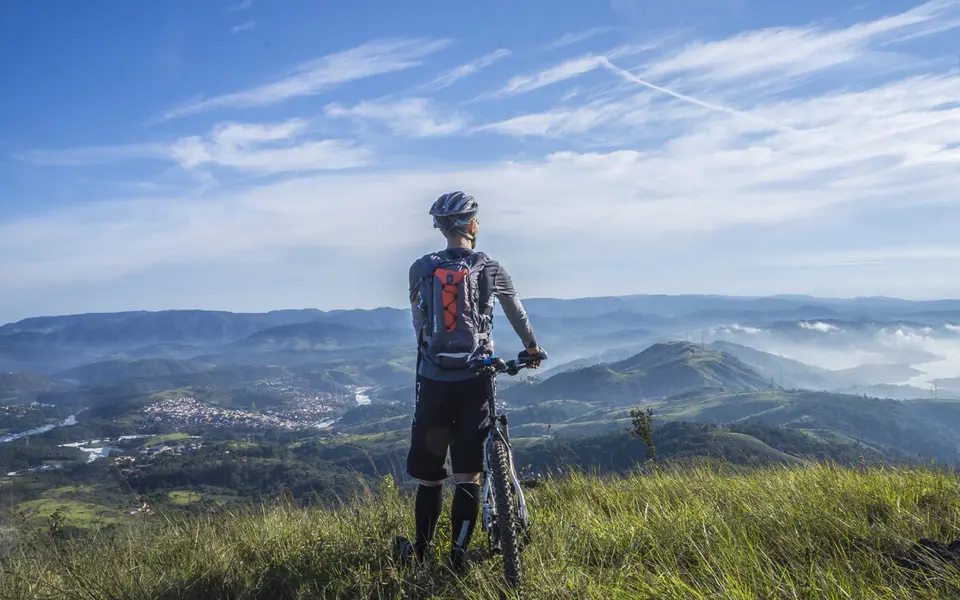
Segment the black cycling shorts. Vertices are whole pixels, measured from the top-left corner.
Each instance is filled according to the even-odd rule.
[[[491,378],[480,376],[463,381],[446,382],[433,380],[417,375],[415,415],[411,430],[411,444],[407,459],[407,474],[416,479],[434,481],[446,479],[449,475],[445,466],[446,455],[449,447],[453,473],[477,473],[483,471],[483,445],[490,426],[490,416],[488,397],[492,393]]]

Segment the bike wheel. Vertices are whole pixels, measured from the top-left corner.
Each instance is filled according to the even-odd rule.
[[[515,588],[520,586],[522,574],[520,555],[520,546],[518,532],[519,527],[515,497],[509,476],[510,468],[507,446],[502,439],[495,439],[492,444],[491,451],[491,472],[496,510],[497,528],[500,540],[500,547],[503,558],[505,576],[508,586]]]

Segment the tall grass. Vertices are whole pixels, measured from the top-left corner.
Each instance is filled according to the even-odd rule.
[[[659,470],[609,479],[577,474],[544,482],[529,492],[536,536],[525,554],[527,594],[531,598],[676,599],[888,599],[960,597],[960,570],[944,563],[922,571],[906,571],[896,559],[921,537],[947,541],[960,537],[960,479],[934,470],[849,469],[822,464],[732,472],[707,466]],[[198,519],[174,521],[155,516],[121,529],[120,533],[77,542],[31,541],[6,561],[0,587],[2,598],[179,598],[496,598],[501,582],[497,559],[479,561],[462,580],[447,569],[444,560],[450,537],[447,513],[442,517],[435,560],[422,569],[404,569],[392,563],[391,537],[412,534],[412,498],[387,481],[381,487],[334,511],[281,505]]]

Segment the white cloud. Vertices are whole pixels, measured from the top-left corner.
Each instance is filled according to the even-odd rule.
[[[838,56],[851,65],[908,36],[927,35],[950,24],[954,16],[941,1],[902,14],[845,27],[810,26],[751,32],[660,53],[629,47],[570,58],[548,69],[523,68],[499,90],[498,102],[455,104],[457,100],[411,97],[380,88],[372,101],[344,97],[325,103],[322,117],[263,124],[226,123],[202,134],[154,143],[23,153],[19,157],[43,164],[101,163],[123,159],[162,160],[201,176],[222,171],[254,175],[311,171],[282,182],[209,187],[204,194],[78,205],[23,219],[0,221],[0,274],[8,306],[32,306],[37,298],[55,298],[51,290],[95,280],[118,292],[131,288],[126,279],[170,269],[225,269],[256,256],[246,280],[268,280],[281,270],[291,271],[280,293],[284,303],[353,305],[347,291],[301,286],[346,272],[351,252],[407,256],[431,249],[439,241],[423,215],[430,201],[447,189],[467,189],[483,202],[483,247],[505,257],[527,296],[674,292],[956,295],[960,254],[948,225],[960,217],[960,77],[922,64],[908,71],[881,70],[861,79],[824,77],[816,86],[792,87],[836,67]],[[379,41],[294,69],[281,82],[195,104],[194,111],[224,106],[251,106],[322,91],[344,82],[419,64],[429,51],[406,40],[391,52]],[[391,131],[406,154],[374,153],[381,134],[362,144],[328,136],[345,118]],[[404,280],[385,268],[364,301],[402,306]],[[596,256],[628,256],[637,278],[623,278],[596,266]],[[430,140],[402,146],[410,138],[470,135],[469,142]],[[237,296],[209,288],[204,297],[228,304]],[[365,214],[384,215],[357,226],[357,197]],[[529,251],[531,239],[549,249],[549,260]],[[452,83],[454,71],[424,80]],[[562,274],[571,267],[584,275],[574,281]],[[524,95],[553,84],[553,93]],[[921,243],[933,226],[941,235]],[[768,92],[749,97],[746,88]],[[343,169],[369,165],[362,173]]]
[[[512,78],[500,89],[490,95],[494,98],[526,93],[540,88],[558,83],[584,74],[603,66],[605,57],[589,55],[570,60],[532,75],[518,76]]]
[[[879,53],[883,46],[960,26],[960,20],[950,13],[959,5],[955,0],[933,0],[903,13],[836,29],[815,25],[804,27],[776,27],[746,32],[722,40],[692,43],[681,51],[663,59],[645,69],[643,76],[654,79],[666,76],[684,75],[708,83],[742,81],[760,76],[788,79],[867,59]]]
[[[423,98],[408,98],[394,101],[366,101],[349,108],[336,104],[331,104],[325,107],[325,113],[332,118],[352,118],[381,121],[387,124],[394,133],[401,136],[424,137],[451,135],[464,129],[466,125],[465,119],[456,114],[440,117],[439,110],[431,100]]]
[[[253,0],[241,0],[241,1],[228,7],[227,10],[229,12],[237,12],[247,10],[253,6]]]
[[[345,51],[334,53],[299,65],[286,75],[272,83],[249,89],[234,92],[190,103],[166,112],[162,118],[167,119],[209,110],[228,107],[236,108],[260,107],[278,103],[296,97],[315,95],[345,83],[377,75],[409,69],[420,65],[423,58],[447,46],[450,41],[400,38],[370,42]]]
[[[273,125],[255,125],[231,123],[221,124],[206,138],[195,136],[180,139],[169,148],[169,156],[187,170],[208,165],[260,173],[272,173],[352,168],[367,165],[371,158],[371,152],[349,141],[329,139],[319,140],[307,140],[281,146],[271,146],[274,142],[291,141],[301,136],[307,128],[307,122],[300,120],[293,120]]]
[[[231,33],[235,34],[253,30],[256,26],[256,21],[250,20],[238,25],[234,25],[231,29]]]
[[[471,62],[457,67],[447,72],[428,83],[423,86],[425,89],[436,90],[442,89],[450,86],[457,81],[465,77],[472,75],[481,70],[511,55],[509,50],[501,48],[486,54]]]
[[[610,102],[608,103],[594,103],[578,107],[553,109],[545,112],[518,116],[478,127],[477,131],[493,131],[509,135],[526,136],[560,137],[587,132],[625,117],[629,111],[636,111],[642,104],[632,106],[624,102]]]
[[[556,49],[561,48],[590,39],[608,32],[615,31],[616,27],[592,27],[585,30],[577,32],[570,32],[565,34],[547,46],[550,49]]]
[[[20,158],[39,164],[59,166],[112,163],[138,159],[170,161],[189,171],[204,166],[217,166],[259,174],[352,168],[368,164],[372,158],[372,151],[347,140],[306,138],[311,123],[303,119],[292,119],[283,122],[270,124],[249,124],[229,122],[216,125],[208,135],[183,137],[168,143],[70,149],[61,151],[35,151],[21,154]]]
[[[798,324],[801,328],[809,330],[816,331],[823,333],[828,333],[839,330],[839,328],[828,323],[820,322],[816,322],[800,321]]]

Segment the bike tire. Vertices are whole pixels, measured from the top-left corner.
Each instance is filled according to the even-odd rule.
[[[504,565],[504,573],[507,584],[513,588],[519,588],[522,577],[522,570],[520,554],[520,542],[518,534],[519,526],[516,503],[509,475],[510,469],[508,450],[505,442],[501,439],[495,439],[492,444],[491,452],[492,466],[491,472],[496,509],[497,527],[500,540],[500,547]]]

